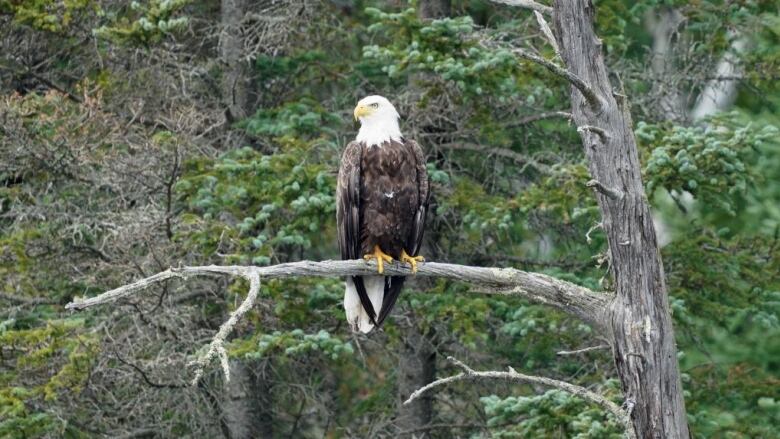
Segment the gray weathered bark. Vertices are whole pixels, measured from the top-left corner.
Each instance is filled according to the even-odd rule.
[[[577,88],[571,87],[572,114],[581,134],[590,172],[595,182],[596,196],[603,218],[603,227],[608,239],[616,296],[610,307],[608,322],[616,367],[628,406],[633,406],[631,417],[638,438],[688,438],[689,434],[676,355],[676,349],[662,265],[652,221],[641,177],[641,170],[628,106],[621,94],[613,94],[602,52],[602,46],[593,29],[594,8],[590,0],[556,0],[554,6],[554,23],[563,60],[568,70],[588,84],[598,97],[597,105],[585,98]]]

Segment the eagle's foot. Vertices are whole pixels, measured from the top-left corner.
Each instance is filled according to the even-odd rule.
[[[374,247],[373,253],[371,253],[364,255],[364,260],[368,261],[372,259],[376,259],[377,263],[377,270],[380,275],[384,272],[384,262],[392,263],[393,259],[391,256],[383,252],[377,244]]]
[[[424,262],[424,257],[420,256],[411,256],[406,253],[405,250],[402,250],[401,259],[400,257],[401,262],[409,263],[411,265],[412,273],[417,273],[417,262]]]

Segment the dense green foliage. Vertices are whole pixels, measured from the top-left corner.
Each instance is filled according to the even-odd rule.
[[[73,315],[63,305],[79,296],[91,296],[176,265],[256,264],[335,258],[335,175],[342,148],[355,134],[351,108],[365,94],[386,95],[401,112],[403,133],[418,140],[426,151],[433,196],[423,252],[428,259],[484,266],[509,266],[541,272],[597,290],[611,289],[605,237],[595,226],[600,220],[578,134],[567,118],[569,85],[543,68],[513,55],[512,46],[558,61],[531,13],[478,0],[452,2],[450,18],[420,19],[418,2],[314,1],[243,11],[239,73],[245,76],[251,107],[240,121],[226,117],[224,105],[238,89],[224,90],[231,63],[224,61],[220,1],[0,1],[0,304],[0,437],[217,437],[229,430],[220,367],[213,363],[201,386],[189,387],[192,361],[247,292],[246,281],[222,279],[171,280],[122,303]],[[619,89],[631,103],[647,192],[658,220],[690,424],[694,437],[772,437],[780,427],[780,137],[780,12],[774,2],[638,2],[598,0],[597,26]],[[587,386],[621,405],[620,387],[608,351],[557,357],[555,353],[603,343],[591,328],[571,317],[518,299],[477,294],[464,285],[442,280],[411,280],[382,332],[365,337],[351,334],[344,320],[341,279],[289,279],[263,282],[259,304],[240,322],[229,345],[230,360],[248,367],[265,434],[282,437],[397,437],[410,427],[398,425],[405,379],[421,373],[405,361],[424,343],[432,346],[437,377],[456,371],[445,359],[450,354],[478,370],[507,368]],[[593,404],[561,391],[491,382],[464,382],[434,391],[432,423],[421,433],[436,437],[621,437],[621,423]],[[687,115],[725,52],[740,37],[749,38],[748,49],[732,54],[743,67],[733,105],[702,120],[669,115],[663,102],[667,88],[678,88]],[[650,14],[674,8],[686,17],[669,60],[672,71],[652,72],[652,30],[642,27]]]

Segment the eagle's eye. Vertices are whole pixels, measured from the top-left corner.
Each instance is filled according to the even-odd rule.
[[[379,104],[380,103],[372,103],[368,106],[375,109],[378,108]]]

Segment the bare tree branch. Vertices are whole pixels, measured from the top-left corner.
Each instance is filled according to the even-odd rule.
[[[553,12],[553,8],[530,0],[491,0],[495,3],[503,4],[511,6],[524,8],[529,9],[540,12],[544,14],[551,15]]]
[[[224,347],[224,343],[227,337],[232,331],[236,324],[245,313],[254,306],[260,287],[260,279],[257,273],[250,269],[239,271],[241,276],[249,280],[250,284],[249,292],[244,300],[241,304],[230,316],[226,322],[221,325],[219,330],[213,338],[205,355],[195,361],[196,367],[195,376],[192,381],[192,386],[196,385],[202,375],[204,369],[209,363],[214,356],[218,356],[226,381],[230,381],[230,369],[226,351]]]
[[[578,354],[585,353],[593,351],[608,349],[610,346],[607,344],[603,344],[601,345],[593,346],[580,349],[571,351],[560,351],[555,354],[562,356],[576,355]]]
[[[562,381],[549,378],[522,374],[517,372],[510,366],[506,372],[500,371],[476,371],[450,355],[447,359],[464,371],[459,374],[439,379],[413,392],[403,404],[409,404],[433,388],[459,381],[485,379],[498,379],[528,383],[532,383],[559,389],[580,397],[601,407],[614,415],[626,428],[626,437],[635,438],[634,431],[631,427],[628,413],[622,409],[616,404],[599,394],[577,385]]]
[[[603,105],[603,100],[588,83],[574,73],[559,65],[542,57],[517,47],[509,48],[513,53],[521,58],[531,61],[545,68],[553,74],[570,82],[583,96],[587,102],[596,112],[600,111]],[[490,48],[502,47],[501,42],[487,38],[480,41],[480,43],[483,47]]]
[[[605,185],[595,179],[590,179],[586,184],[587,187],[595,188],[599,192],[603,194],[609,198],[613,200],[619,200],[621,199],[626,195],[618,189],[612,188]]]
[[[582,93],[588,103],[597,111],[601,109],[603,104],[602,100],[590,86],[580,77],[566,69],[548,60],[519,48],[513,48],[512,52],[520,57],[536,63],[544,67],[552,73],[568,81]]]
[[[550,306],[573,315],[601,330],[606,323],[602,317],[613,296],[609,293],[597,293],[583,287],[542,274],[527,272],[510,268],[480,267],[428,262],[418,265],[416,276],[447,278],[472,284],[479,287],[479,291],[490,294],[513,295]],[[252,294],[257,294],[260,278],[280,278],[309,276],[318,277],[332,277],[376,274],[375,262],[366,262],[362,260],[342,261],[303,261],[263,267],[251,266],[202,266],[173,268],[146,278],[87,299],[74,298],[65,308],[78,310],[115,301],[133,295],[158,282],[175,277],[186,278],[193,276],[223,274],[243,277],[251,281],[250,293],[236,312],[239,318],[254,301]],[[385,275],[413,276],[408,266],[395,262],[385,266]]]
[[[534,13],[536,19],[544,36],[545,36],[550,44],[553,48],[558,58],[561,58],[560,51],[555,38],[547,22],[544,18],[540,12],[535,10]]]

